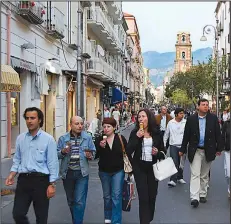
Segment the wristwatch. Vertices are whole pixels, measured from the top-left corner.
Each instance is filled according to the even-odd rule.
[[[56,187],[56,183],[54,182],[49,184],[49,185],[54,186],[52,187]]]

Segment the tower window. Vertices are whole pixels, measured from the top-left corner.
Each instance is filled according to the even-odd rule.
[[[185,59],[185,52],[182,52],[182,59]]]
[[[181,38],[182,42],[184,42],[186,41],[185,35],[182,35],[182,40]]]

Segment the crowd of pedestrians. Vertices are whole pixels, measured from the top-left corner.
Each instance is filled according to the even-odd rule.
[[[88,191],[89,171],[89,160],[98,159],[99,175],[102,187],[104,206],[104,223],[122,224],[122,207],[123,185],[126,174],[124,170],[124,155],[127,155],[132,167],[132,172],[128,174],[131,180],[135,181],[138,195],[140,224],[149,224],[154,218],[158,188],[158,181],[154,176],[153,165],[159,160],[164,160],[167,153],[171,156],[178,172],[170,177],[168,184],[169,188],[177,187],[177,183],[182,184],[186,183],[183,177],[184,164],[187,156],[189,161],[191,174],[190,183],[190,194],[191,206],[195,208],[201,203],[206,203],[211,162],[225,150],[225,160],[224,164],[227,181],[228,194],[230,194],[230,115],[224,122],[221,130],[217,116],[209,112],[209,105],[207,99],[199,99],[196,111],[193,115],[189,114],[185,120],[185,112],[183,108],[176,108],[171,116],[166,107],[162,106],[159,114],[155,115],[150,109],[142,109],[137,113],[135,126],[131,133],[128,141],[116,131],[118,127],[120,116],[117,109],[110,115],[107,108],[104,109],[104,117],[101,121],[102,129],[102,134],[93,141],[92,136],[84,130],[84,120],[78,116],[72,117],[70,121],[71,130],[60,137],[57,144],[52,136],[42,130],[44,116],[41,110],[35,107],[27,108],[24,113],[28,132],[20,134],[16,141],[16,149],[11,170],[5,184],[12,185],[17,174],[18,176],[13,211],[13,217],[16,224],[29,224],[27,213],[32,202],[33,203],[37,224],[47,224],[49,205],[49,199],[55,196],[57,180],[62,180],[73,224],[84,224],[84,215]],[[98,114],[100,117],[101,110]]]

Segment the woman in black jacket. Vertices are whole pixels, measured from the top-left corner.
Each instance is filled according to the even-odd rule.
[[[138,193],[139,201],[139,210],[140,224],[148,224],[154,219],[155,204],[158,186],[158,182],[155,178],[153,171],[153,164],[157,162],[158,159],[164,159],[164,155],[160,151],[167,152],[164,148],[163,140],[159,127],[156,123],[155,118],[152,112],[147,109],[141,109],[138,113],[137,117],[137,121],[135,129],[131,132],[129,140],[126,151],[132,165],[133,171],[134,176]],[[133,152],[134,154],[133,159],[132,156]]]
[[[226,121],[225,121],[223,126],[222,129],[222,139],[224,146],[224,151],[225,149],[224,156],[224,162],[225,174],[228,184],[228,196],[230,199],[230,119]]]
[[[104,203],[104,213],[105,223],[120,224],[122,223],[122,194],[124,178],[125,175],[124,170],[123,152],[122,145],[122,141],[125,148],[126,148],[127,142],[124,136],[116,134],[115,135],[115,131],[117,123],[114,118],[104,118],[103,123],[103,129],[104,135],[98,138],[95,143],[96,149],[96,157],[94,158],[99,158],[99,176],[102,184]]]

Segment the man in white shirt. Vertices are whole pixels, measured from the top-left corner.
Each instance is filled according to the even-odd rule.
[[[107,107],[104,107],[104,118],[109,118],[110,116],[110,112]]]
[[[113,118],[116,120],[117,124],[117,129],[119,129],[120,113],[118,109],[119,108],[115,108],[115,109],[112,114]]]
[[[182,161],[180,160],[183,159],[183,160],[186,158],[181,158],[179,155],[179,150],[180,150],[183,138],[186,121],[184,118],[184,109],[182,108],[176,108],[174,114],[175,112],[175,118],[169,121],[164,136],[164,146],[166,147],[167,140],[169,139],[170,151],[170,156],[171,156],[178,171],[178,173],[177,173],[172,176],[171,177],[169,183],[168,181],[168,186],[173,187],[177,186],[176,185],[177,181],[182,184],[186,183],[183,178],[183,170],[181,166],[180,165]]]

